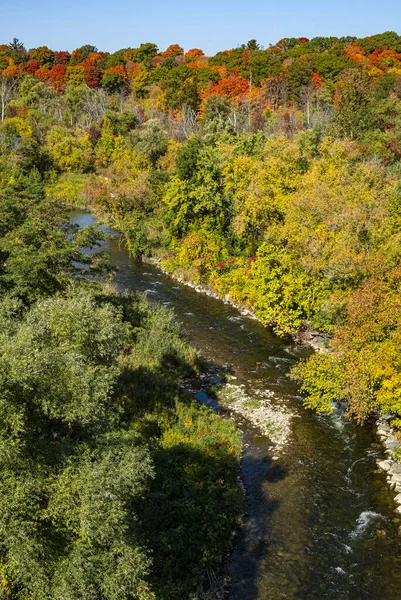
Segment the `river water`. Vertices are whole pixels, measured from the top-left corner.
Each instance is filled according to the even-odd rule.
[[[150,265],[134,262],[116,236],[106,244],[112,265],[119,268],[114,281],[119,288],[145,292],[150,299],[171,307],[182,324],[188,341],[213,365],[213,375],[220,370],[229,370],[236,378],[234,382],[252,398],[267,391],[272,394],[272,402],[290,417],[290,436],[284,447],[278,450],[269,438],[263,436],[243,420],[239,423],[244,435],[243,478],[247,492],[248,506],[245,526],[238,538],[227,572],[231,580],[230,600],[401,600],[401,537],[398,533],[401,521],[394,512],[393,494],[389,491],[383,474],[377,471],[376,459],[383,456],[383,449],[375,433],[346,420],[339,408],[329,417],[316,416],[304,408],[296,387],[287,376],[289,367],[308,352],[278,338],[255,321],[240,315],[236,309],[175,282]],[[72,216],[72,221],[82,226],[94,222],[89,214],[77,211]]]

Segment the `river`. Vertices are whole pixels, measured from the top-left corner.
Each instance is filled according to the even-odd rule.
[[[398,532],[401,521],[394,512],[395,505],[383,474],[376,469],[376,459],[383,456],[383,449],[374,431],[360,427],[345,419],[340,408],[330,417],[318,416],[303,408],[296,386],[288,377],[288,368],[308,352],[281,340],[257,322],[241,315],[232,307],[173,281],[153,266],[133,261],[115,236],[106,245],[112,265],[119,268],[114,280],[118,288],[146,292],[149,299],[171,307],[182,324],[187,338],[211,364],[211,374],[229,370],[236,379],[232,381],[252,399],[268,393],[273,404],[288,417],[290,433],[287,443],[280,449],[242,419],[238,419],[244,440],[242,472],[247,492],[247,516],[244,528],[237,540],[227,571],[232,581],[229,600],[401,600],[401,536]],[[94,222],[88,213],[77,211],[72,214],[72,221],[82,226]]]

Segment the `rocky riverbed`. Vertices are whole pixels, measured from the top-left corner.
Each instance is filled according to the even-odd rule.
[[[395,500],[397,506],[396,511],[401,515],[401,463],[397,460],[396,455],[397,451],[400,451],[401,445],[395,435],[395,433],[390,424],[395,417],[394,415],[382,415],[378,420],[377,424],[378,428],[378,433],[385,447],[385,452],[388,458],[382,460],[378,460],[378,465],[386,474],[390,488],[396,493]]]
[[[217,395],[218,400],[228,412],[245,419],[256,429],[262,434],[270,439],[274,447],[274,451],[277,452],[282,449],[289,440],[291,429],[291,422],[295,415],[288,410],[288,407],[281,406],[274,394],[271,390],[265,390],[255,389],[252,394],[246,393],[244,385],[236,385],[233,383],[227,383],[218,390]]]

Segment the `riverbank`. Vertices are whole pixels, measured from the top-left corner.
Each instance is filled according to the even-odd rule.
[[[226,409],[246,419],[263,434],[271,438],[275,444],[278,451],[283,448],[289,437],[291,429],[290,424],[293,416],[272,406],[270,399],[274,394],[269,393],[263,398],[250,398],[240,389],[230,384],[220,395],[220,399]],[[396,431],[390,426],[390,422],[396,416],[382,415],[378,419],[376,425],[376,431],[381,440],[388,458],[377,461],[378,465],[386,474],[389,488],[396,493],[394,500],[397,505],[396,512],[401,514],[401,463],[394,458],[394,453],[397,449],[401,449],[401,445],[396,436]],[[242,316],[253,319],[264,325],[252,309],[234,302],[229,295],[223,297],[210,288],[194,283],[172,273],[163,267],[162,260],[148,258],[144,260],[154,265],[170,278],[202,294],[219,300],[236,308]],[[295,343],[310,347],[316,352],[330,352],[330,339],[328,335],[315,330],[305,328],[292,337]]]
[[[162,259],[155,259],[147,257],[141,259],[144,261],[154,265],[169,277],[178,282],[193,289],[198,292],[221,301],[237,309],[241,315],[255,320],[265,326],[265,324],[255,313],[251,308],[233,301],[229,294],[222,296],[210,288],[202,285],[193,283],[182,276],[173,273],[164,267]],[[329,335],[310,328],[304,328],[293,336],[289,336],[295,343],[307,346],[318,352],[327,352],[329,347],[330,339]]]
[[[279,453],[289,441],[291,434],[291,425],[295,415],[277,400],[273,391],[269,390],[254,390],[246,392],[243,385],[236,385],[231,379],[229,383],[221,384],[216,394],[218,402],[226,411],[237,419],[239,417],[245,419],[249,424],[272,442],[275,454]],[[147,258],[142,261],[154,265],[164,274],[173,280],[211,298],[221,301],[237,310],[241,316],[255,320],[264,325],[254,312],[249,308],[234,302],[229,295],[222,297],[211,289],[189,281],[168,271],[163,265],[160,259]],[[298,343],[310,346],[316,351],[324,351],[323,341],[317,332],[315,336],[300,338]]]
[[[382,415],[377,422],[377,432],[384,446],[387,457],[386,459],[377,461],[378,467],[385,472],[388,484],[391,490],[396,494],[394,499],[397,505],[396,512],[401,515],[401,463],[394,458],[396,452],[400,450],[401,446],[395,435],[394,429],[392,429],[390,425],[391,421],[394,417],[394,415]],[[400,527],[400,535],[401,533],[401,525]]]

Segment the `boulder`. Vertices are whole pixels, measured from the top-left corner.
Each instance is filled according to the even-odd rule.
[[[395,484],[395,488],[401,487],[401,477],[398,475],[394,475],[391,480],[393,484],[394,482]]]
[[[401,493],[400,493],[396,495],[395,498],[395,502],[399,505],[401,505]]]
[[[401,476],[401,463],[397,462],[393,462],[391,465],[391,470],[390,468],[391,473],[393,476],[396,475],[396,474]]]
[[[394,450],[400,446],[400,445],[396,438],[392,435],[390,435],[385,442],[385,445],[387,449]]]
[[[377,432],[380,437],[384,437],[386,438],[389,436],[390,432],[390,428],[386,429],[382,426],[380,426],[377,431]]]
[[[382,461],[378,462],[378,467],[385,471],[386,472],[390,471],[391,467],[391,462],[387,460]]]
[[[396,416],[397,415],[391,414],[382,414],[378,420],[380,422],[388,423],[393,420]]]

